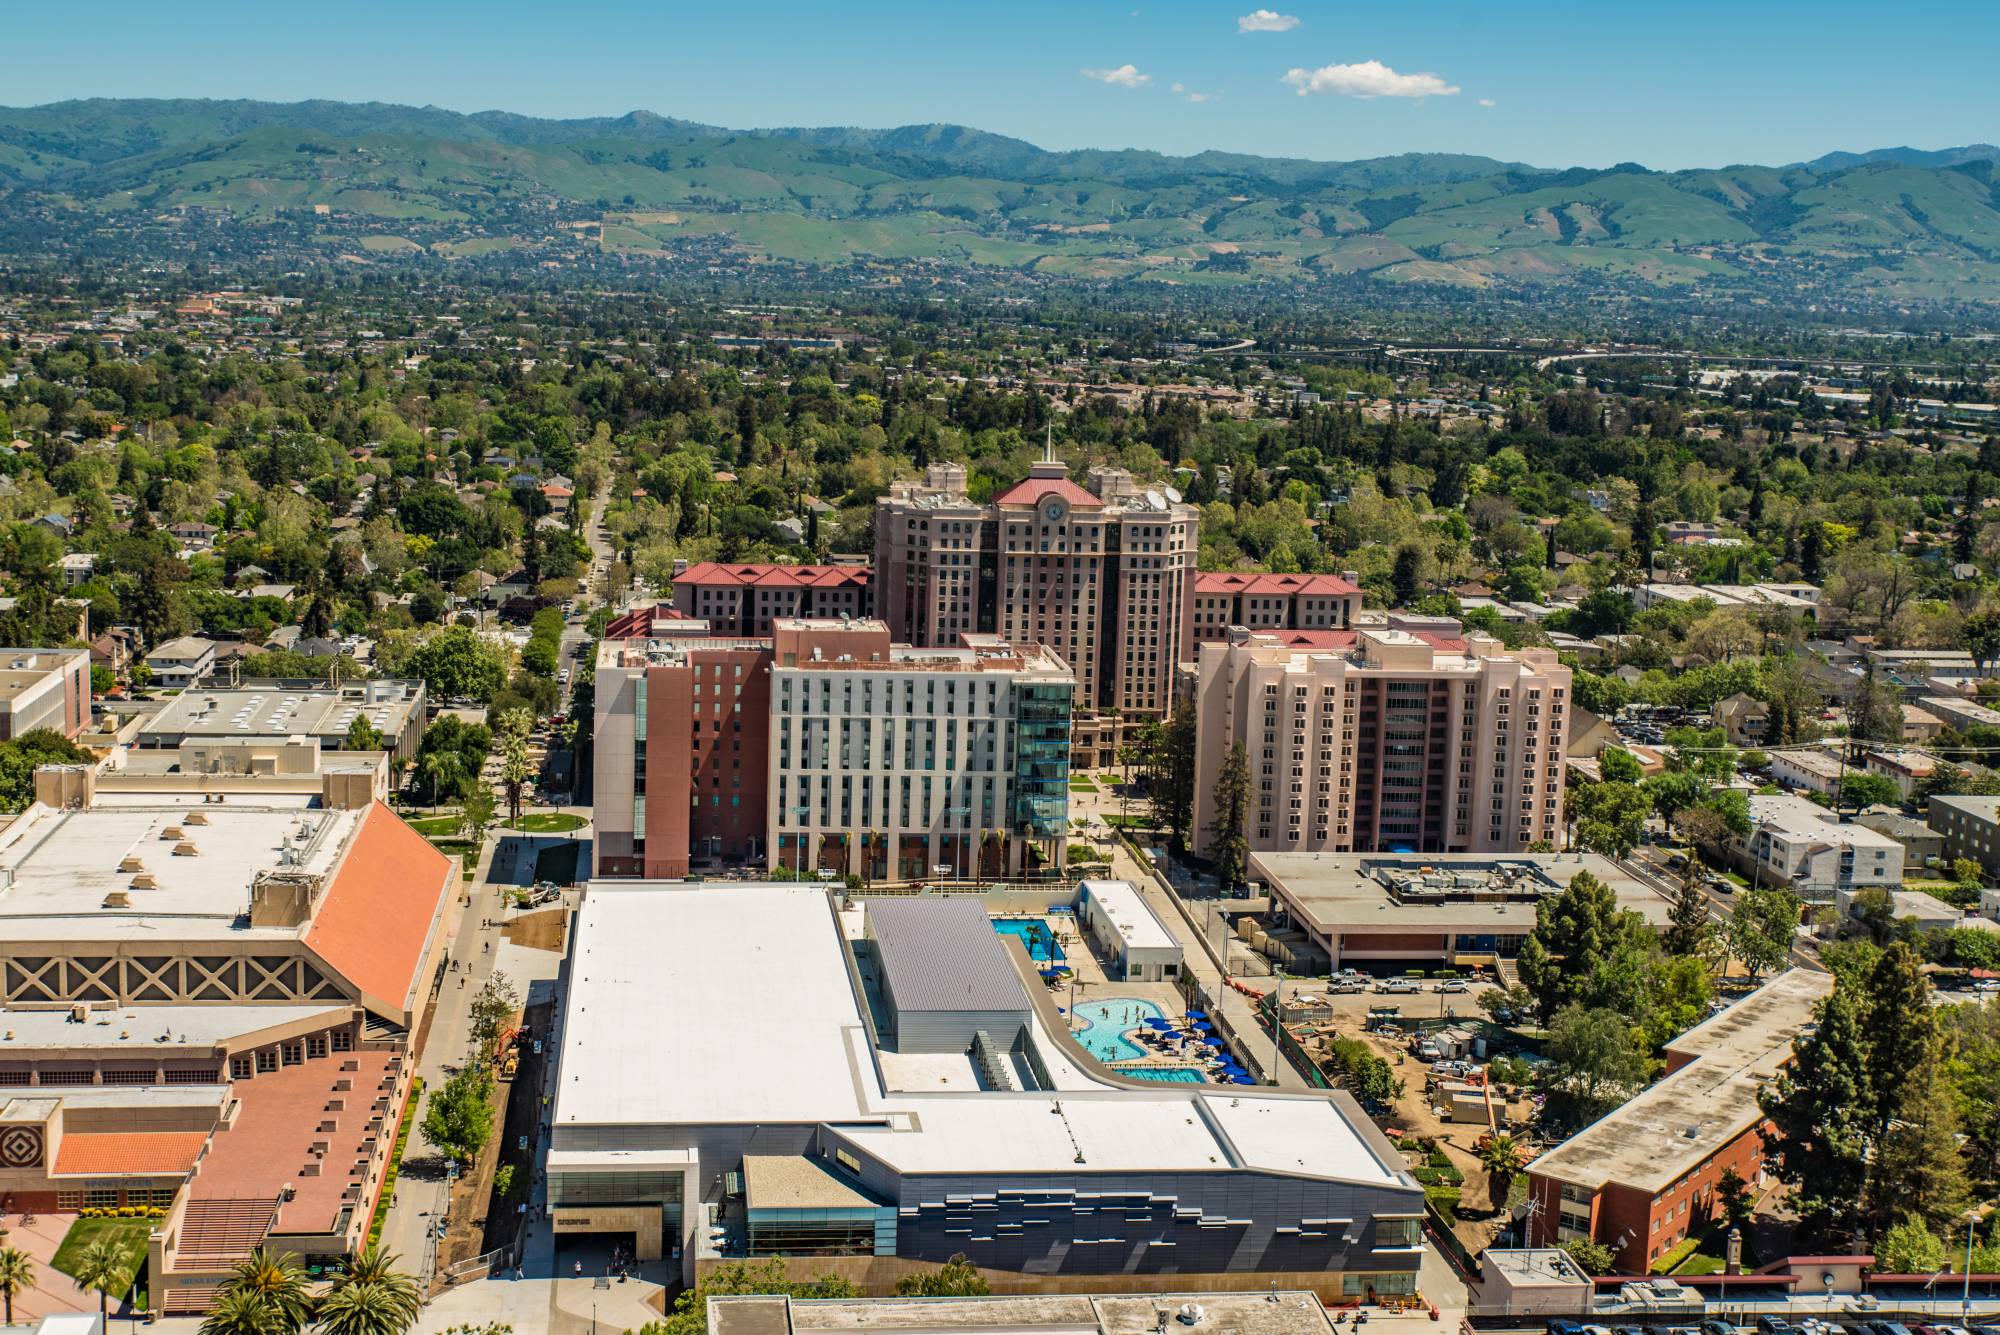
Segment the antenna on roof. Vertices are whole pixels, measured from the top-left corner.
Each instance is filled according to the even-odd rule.
[[[1052,419],[1045,424],[1045,447],[1044,462],[1054,462],[1052,431]]]

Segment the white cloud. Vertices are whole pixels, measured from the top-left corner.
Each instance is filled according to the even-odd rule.
[[[1268,9],[1259,9],[1238,18],[1239,33],[1268,32],[1284,32],[1300,26],[1300,18]]]
[[[1191,90],[1181,83],[1176,82],[1169,86],[1171,92],[1182,97],[1189,103],[1199,104],[1219,100],[1218,94],[1200,92]]]
[[[1457,95],[1462,89],[1430,73],[1402,74],[1375,59],[1351,64],[1332,64],[1313,70],[1295,68],[1284,74],[1282,81],[1296,89],[1299,96],[1328,94],[1366,99],[1382,97],[1415,98]]]
[[[1497,105],[1494,99],[1488,98],[1480,98],[1476,104],[1483,108],[1492,108]]]
[[[1135,89],[1146,87],[1151,81],[1151,77],[1140,72],[1134,65],[1128,63],[1115,68],[1103,69],[1084,68],[1078,72],[1083,76],[1111,85]]]

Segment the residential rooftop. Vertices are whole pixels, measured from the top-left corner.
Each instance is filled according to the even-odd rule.
[[[1817,1003],[1831,992],[1832,976],[1796,967],[1774,977],[1761,988],[1666,1045],[1669,1062],[1684,1058],[1688,1062],[1529,1165],[1532,1173],[1594,1190],[1612,1182],[1642,1191],[1661,1191],[1763,1119],[1756,1093],[1791,1059],[1793,1039],[1811,1019]]]
[[[1868,826],[1840,822],[1836,813],[1805,798],[1789,794],[1751,794],[1747,800],[1754,831],[1788,839],[1804,838],[1857,847],[1886,849],[1900,847],[1890,836]]]

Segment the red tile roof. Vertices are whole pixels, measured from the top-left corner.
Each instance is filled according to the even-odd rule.
[[[1031,477],[1017,484],[995,498],[995,503],[1001,505],[1033,505],[1052,495],[1059,496],[1074,506],[1101,507],[1104,502],[1082,486],[1066,478],[1041,478]]]
[[[411,1009],[420,966],[455,875],[453,862],[379,800],[367,809],[305,939],[306,946],[368,996],[399,1010]]]
[[[293,1186],[294,1198],[282,1204],[274,1231],[322,1232],[339,1217],[346,1189],[356,1176],[354,1164],[370,1156],[368,1122],[374,1116],[373,1101],[384,1092],[396,1054],[375,1049],[330,1055],[232,1082],[231,1091],[239,1106],[233,1124],[218,1131],[189,1192],[193,1200],[275,1199],[286,1184]],[[397,1132],[393,1105],[375,1136],[393,1138]],[[349,1091],[335,1091],[342,1079],[352,1082]],[[313,1146],[325,1141],[325,1155],[314,1155]],[[320,1170],[311,1176],[301,1171],[311,1162]],[[336,1130],[321,1132],[322,1121],[334,1122]],[[338,1098],[345,1106],[336,1112],[327,1106]],[[367,1210],[372,1203],[363,1198],[356,1208]]]
[[[1258,596],[1328,596],[1359,593],[1358,586],[1339,576],[1330,574],[1276,574],[1265,572],[1198,572],[1195,581],[1195,593],[1199,596],[1232,596],[1240,594]]]
[[[811,588],[866,587],[873,577],[869,567],[822,565],[739,564],[699,562],[674,577],[674,585],[708,585]]]
[[[57,1175],[137,1175],[182,1176],[192,1167],[207,1138],[206,1132],[66,1132],[60,1140],[53,1171]]]
[[[609,622],[604,633],[604,638],[613,640],[649,637],[655,633],[657,622],[692,621],[697,619],[666,602],[631,607]]]
[[[1256,629],[1253,634],[1278,637],[1285,646],[1297,649],[1346,651],[1351,650],[1358,641],[1358,632],[1353,630],[1298,630]],[[1415,637],[1442,653],[1464,655],[1468,646],[1463,638],[1447,637],[1429,632],[1416,632]]]

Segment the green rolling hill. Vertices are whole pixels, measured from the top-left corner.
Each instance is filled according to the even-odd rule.
[[[0,111],[0,208],[44,211],[54,229],[221,214],[246,224],[304,221],[335,250],[351,238],[371,255],[532,252],[560,241],[633,257],[686,255],[827,265],[904,261],[1010,269],[1042,277],[1162,283],[1313,283],[1337,275],[1475,288],[1618,282],[1634,291],[1767,299],[2000,304],[2000,149],[1834,153],[1811,163],[1685,171],[1543,169],[1476,156],[1417,154],[1344,163],[1211,152],[1183,158],[1136,150],[1052,152],[1006,137],[952,125],[735,131],[647,114],[565,121],[376,104],[93,100]]]

